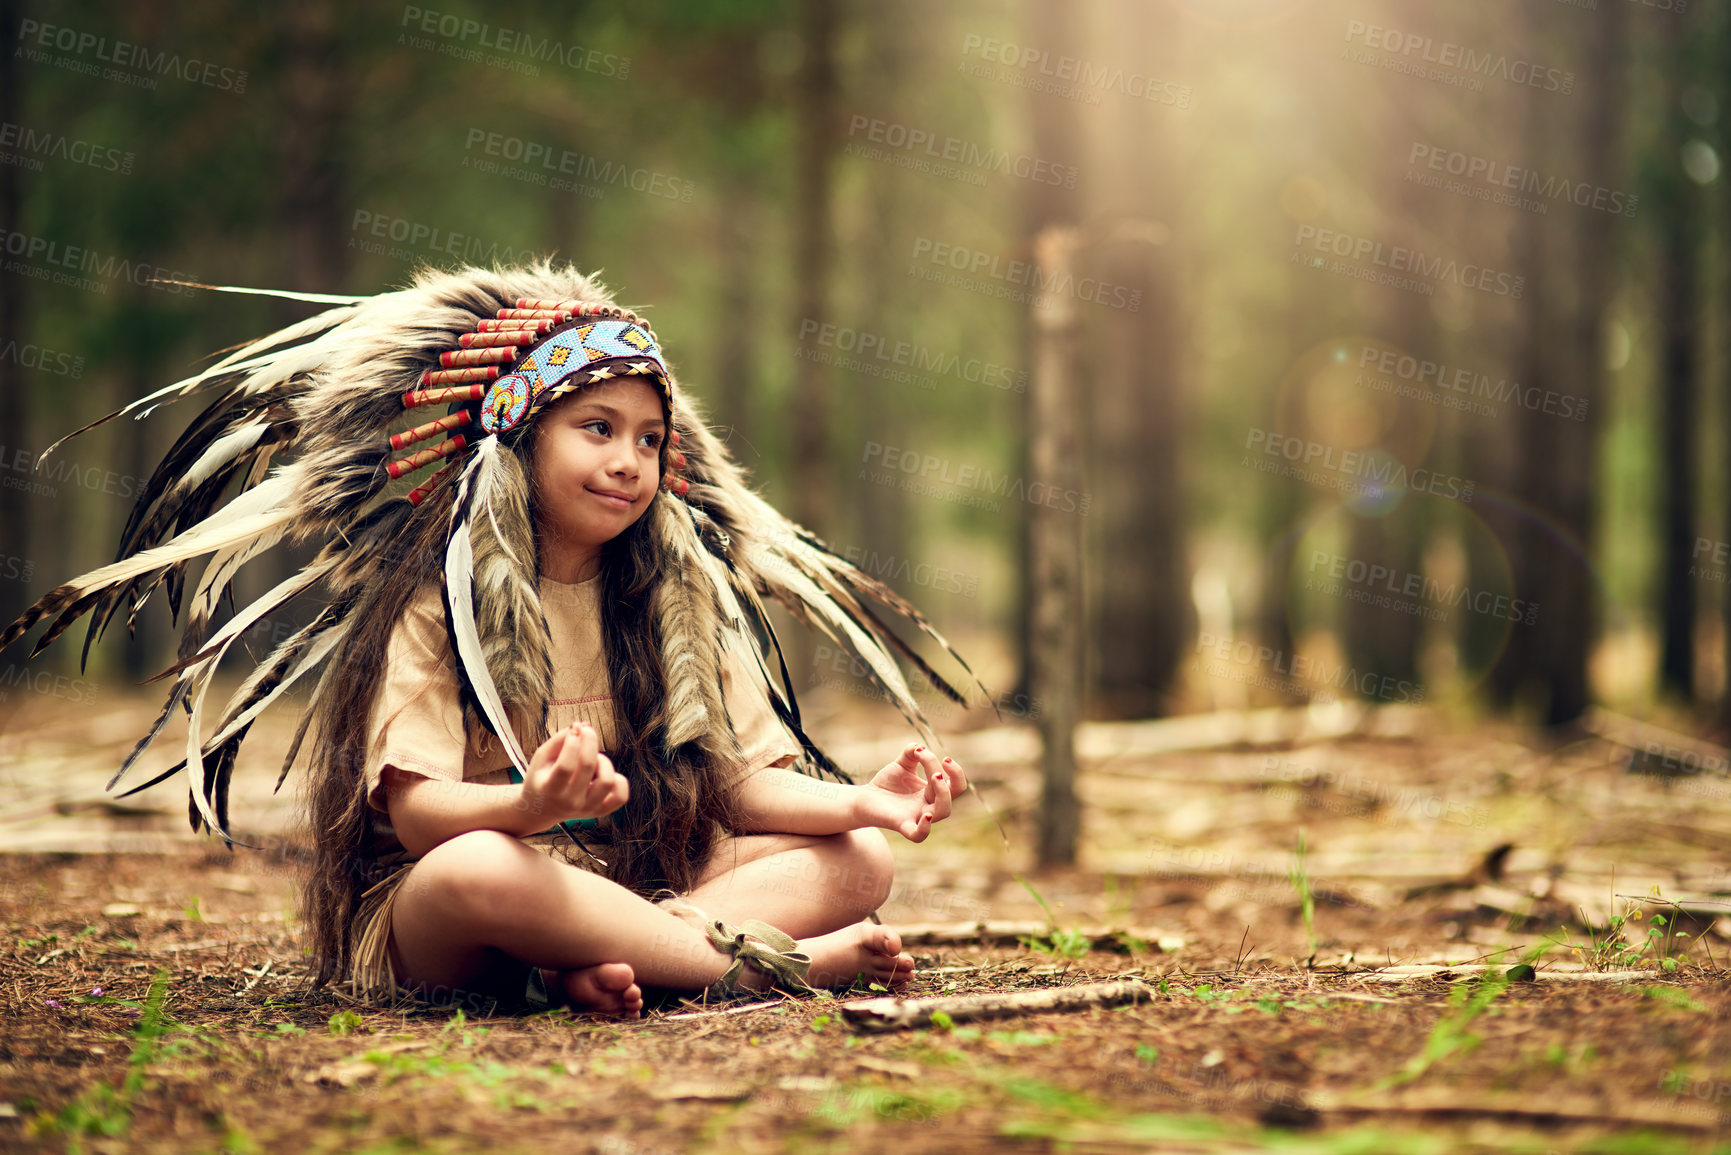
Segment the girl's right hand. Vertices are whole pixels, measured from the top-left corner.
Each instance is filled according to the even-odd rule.
[[[535,751],[521,787],[524,803],[533,813],[546,815],[554,821],[600,817],[621,808],[629,798],[629,782],[614,769],[611,760],[599,750],[599,733],[587,723],[577,722],[553,735]]]

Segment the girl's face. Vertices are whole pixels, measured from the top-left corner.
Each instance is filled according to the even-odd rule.
[[[543,550],[586,563],[598,556],[599,548],[631,526],[647,509],[660,484],[660,452],[667,431],[660,397],[654,386],[636,375],[584,387],[562,398],[539,414],[535,426],[533,494]]]

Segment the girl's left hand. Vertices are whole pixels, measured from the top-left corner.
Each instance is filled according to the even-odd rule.
[[[898,758],[884,767],[868,784],[877,826],[895,830],[913,842],[922,842],[929,835],[932,824],[950,816],[953,797],[966,792],[967,784],[962,767],[950,758],[939,759],[934,753],[917,743],[910,743]]]

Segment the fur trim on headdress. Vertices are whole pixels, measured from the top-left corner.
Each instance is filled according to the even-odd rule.
[[[526,268],[422,271],[408,289],[357,298],[272,294],[333,304],[333,308],[237,349],[202,372],[151,393],[83,429],[196,395],[214,395],[142,487],[113,563],[53,589],[0,634],[0,649],[49,619],[32,657],[88,612],[92,616],[84,653],[125,604],[129,625],[151,592],[162,584],[178,621],[189,563],[208,557],[190,601],[164,710],[109,784],[114,786],[163,729],[176,704],[192,715],[187,750],[193,820],[227,836],[227,779],[251,722],[296,682],[318,670],[349,634],[349,616],[367,580],[396,562],[416,511],[386,472],[391,432],[405,422],[405,394],[418,388],[462,338],[525,300],[613,308],[604,287],[572,270],[542,262]],[[738,757],[720,693],[721,657],[729,643],[752,655],[761,687],[820,766],[828,763],[803,734],[784,663],[785,695],[767,669],[759,637],[780,653],[762,599],[771,598],[863,659],[876,683],[928,740],[932,735],[894,658],[902,655],[953,701],[965,700],[892,632],[867,602],[901,614],[961,661],[917,610],[759,499],[683,393],[670,383],[680,483],[653,498],[651,530],[667,564],[653,613],[665,676],[669,743],[702,742],[713,757]],[[419,494],[450,488],[445,583],[447,617],[466,703],[498,734],[520,770],[528,764],[518,736],[543,732],[551,677],[550,641],[540,610],[525,478],[510,449],[476,429],[473,443],[452,438],[439,448],[452,460]],[[204,697],[218,664],[250,626],[322,583],[326,603],[315,619],[261,661],[222,710],[212,737],[204,738]],[[243,565],[281,544],[321,546],[313,563],[213,628],[217,608]],[[326,668],[284,766],[285,775],[330,681]]]

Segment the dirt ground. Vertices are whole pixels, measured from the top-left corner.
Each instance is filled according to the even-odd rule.
[[[897,885],[883,920],[906,931],[920,966],[908,997],[1013,992],[1133,976],[1149,987],[1135,1004],[862,1033],[846,1025],[837,1000],[771,1001],[725,1012],[673,1005],[641,1022],[370,1011],[307,989],[293,895],[301,850],[286,804],[236,797],[237,822],[268,849],[236,852],[184,836],[184,789],[173,782],[115,809],[99,789],[144,701],[68,715],[35,703],[0,730],[0,923],[0,1150],[431,1151],[570,1149],[632,1155],[691,1150],[1117,1151],[1731,1151],[1731,784],[1701,748],[1608,718],[1565,740],[1406,712],[1290,711],[1087,727],[1080,736],[1087,839],[1076,869],[1031,871],[1029,814],[1038,789],[1032,730],[1010,726],[957,734],[951,744],[997,815],[972,802],[922,846],[899,845]],[[900,736],[863,721],[837,745],[843,764],[863,765]]]

